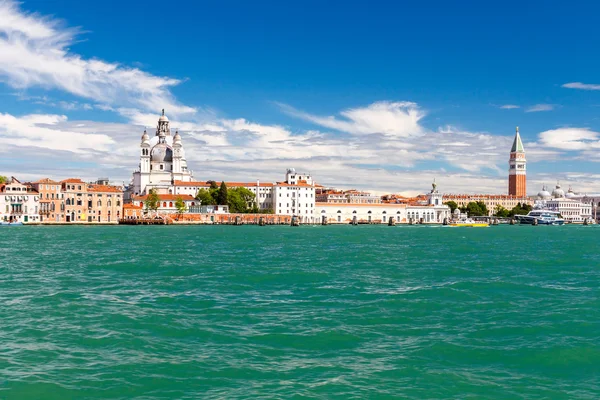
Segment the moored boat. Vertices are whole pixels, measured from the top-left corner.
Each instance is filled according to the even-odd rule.
[[[487,222],[480,221],[476,221],[470,218],[466,218],[451,222],[450,221],[449,226],[458,227],[489,227],[489,223]]]
[[[561,216],[559,212],[555,211],[548,210],[542,209],[536,209],[531,211],[526,215],[515,215],[515,219],[521,224],[540,225],[562,225],[566,222]]]

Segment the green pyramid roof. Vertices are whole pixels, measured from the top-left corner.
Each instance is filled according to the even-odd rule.
[[[517,128],[513,144],[511,150],[511,152],[524,152],[524,148],[521,140],[518,128]]]

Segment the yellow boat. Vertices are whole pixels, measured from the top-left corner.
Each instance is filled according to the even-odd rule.
[[[462,227],[489,227],[489,223],[485,222],[475,221],[471,219],[462,219],[464,220],[454,221],[449,223],[449,226]]]

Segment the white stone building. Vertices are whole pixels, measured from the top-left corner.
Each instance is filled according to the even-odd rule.
[[[582,223],[587,220],[590,221],[594,219],[593,212],[593,206],[591,202],[585,203],[575,198],[577,197],[571,190],[566,194],[559,184],[557,184],[554,190],[550,194],[544,186],[537,196],[537,199],[535,203],[535,207],[542,208],[546,208],[550,210],[559,212],[562,217],[568,223]]]
[[[155,136],[150,138],[145,130],[142,136],[140,146],[140,160],[139,169],[134,171],[131,185],[127,194],[127,198],[148,194],[150,189],[154,188],[160,194],[173,194],[173,185],[174,181],[188,182],[193,181],[192,172],[188,169],[181,137],[177,131],[172,137],[168,119],[164,114],[164,110],[158,121]]]
[[[313,223],[318,222],[320,218],[315,211],[315,184],[310,174],[296,172],[292,167],[286,171],[286,178],[285,182],[279,182],[274,185],[273,190],[273,209],[276,215],[289,215],[298,217],[301,223]]]
[[[0,184],[0,222],[10,222],[35,223],[40,221],[39,210],[39,204],[40,198],[39,193],[32,188],[23,184],[12,176],[10,182],[4,184]]]
[[[431,191],[427,196],[428,205],[411,205],[391,203],[316,203],[316,212],[319,223],[325,218],[328,223],[351,223],[354,219],[358,223],[378,223],[387,224],[391,218],[397,223],[443,223],[445,218],[450,218],[450,208],[443,204],[443,199],[442,194],[438,191],[435,182]]]

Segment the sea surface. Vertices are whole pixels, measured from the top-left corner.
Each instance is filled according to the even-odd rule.
[[[502,226],[486,228],[462,228],[423,226],[301,226],[130,226],[0,227],[0,399],[600,399],[600,226]]]

